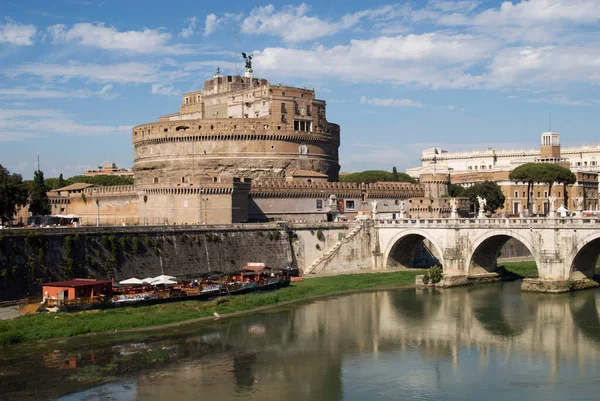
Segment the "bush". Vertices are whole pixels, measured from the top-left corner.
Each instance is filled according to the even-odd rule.
[[[325,237],[321,229],[318,229],[317,232],[317,239],[321,241],[324,241],[325,239]]]
[[[273,239],[277,241],[280,239],[280,233],[279,231],[275,231],[274,233],[273,231]]]
[[[319,244],[316,244],[316,248],[317,250],[321,250],[321,248]]]
[[[140,245],[140,241],[138,237],[133,237],[132,240],[132,249],[134,253],[138,253]]]
[[[274,238],[273,233],[269,231],[267,235],[269,240],[271,240],[271,242]]]
[[[435,266],[430,267],[425,275],[424,274],[423,281],[426,285],[430,283],[435,284],[440,282],[443,276],[443,268],[437,265],[433,265]]]

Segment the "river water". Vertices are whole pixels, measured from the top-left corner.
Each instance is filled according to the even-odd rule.
[[[316,301],[289,308],[196,325],[187,325],[166,330],[123,335],[76,339],[55,344],[11,349],[0,355],[0,392],[3,400],[58,399],[62,401],[83,400],[328,400],[507,400],[511,399],[550,400],[598,400],[600,396],[600,290],[558,295],[521,293],[518,282],[445,290],[395,290],[361,293]]]

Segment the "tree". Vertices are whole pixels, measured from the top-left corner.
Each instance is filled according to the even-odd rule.
[[[486,199],[487,203],[484,210],[494,213],[498,209],[503,208],[505,200],[505,198],[500,188],[495,182],[489,181],[485,181],[474,185],[465,190],[464,195],[469,198],[471,204],[477,204],[477,196],[479,196]]]
[[[30,195],[29,211],[30,211],[32,215],[46,215],[50,214],[51,210],[49,200],[46,193],[47,189],[44,180],[44,176],[42,170],[36,170],[34,174],[33,184],[31,188]]]
[[[3,224],[15,215],[18,206],[24,206],[27,202],[27,187],[23,182],[21,174],[12,174],[0,164],[0,222]]]
[[[66,182],[63,177],[63,174],[61,173],[58,178],[58,183],[57,181],[58,188],[62,188],[66,186],[67,186]]]
[[[451,197],[459,197],[464,196],[465,190],[465,188],[457,184],[448,184],[448,195]]]
[[[392,181],[398,181],[398,177],[399,178],[397,170],[395,166],[394,165],[392,172]]]
[[[393,174],[387,171],[381,170],[366,170],[368,171],[359,172],[340,177],[341,182],[373,183],[381,181],[391,181],[404,182],[415,183],[415,180],[407,174],[403,173],[397,173],[398,176],[396,180],[393,179]]]
[[[517,167],[509,173],[509,179],[516,182],[522,182],[527,184],[527,202],[526,200],[527,209],[530,210],[530,197],[533,185],[536,182],[542,182],[544,178],[543,168],[540,167],[541,164],[535,163],[527,163]]]

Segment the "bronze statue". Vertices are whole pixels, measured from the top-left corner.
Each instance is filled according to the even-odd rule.
[[[248,69],[252,69],[252,65],[251,61],[253,57],[253,55],[251,54],[247,55],[247,54],[242,52],[242,55],[245,61],[245,68]]]

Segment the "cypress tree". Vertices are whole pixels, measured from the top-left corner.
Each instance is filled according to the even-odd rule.
[[[46,193],[47,189],[45,185],[43,172],[40,170],[34,171],[34,176],[33,183],[31,188],[30,197],[29,211],[33,216],[38,215],[49,215],[51,211],[49,200]]]

